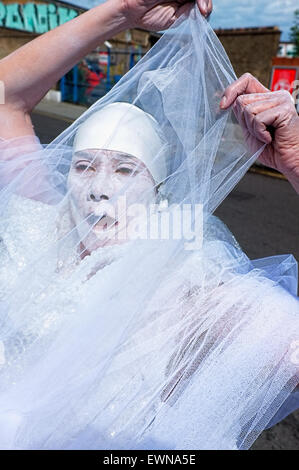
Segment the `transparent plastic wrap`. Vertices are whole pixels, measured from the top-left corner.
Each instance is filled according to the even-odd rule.
[[[248,449],[291,395],[298,382],[299,350],[299,305],[297,297],[297,265],[291,254],[251,262],[227,228],[212,214],[261,153],[262,147],[254,154],[246,147],[240,127],[231,112],[220,112],[219,104],[223,91],[235,78],[230,62],[212,29],[195,8],[168,31],[142,60],[106,95],[49,145],[41,146],[37,138],[30,136],[1,142],[0,181],[0,238],[0,448],[25,449]]]

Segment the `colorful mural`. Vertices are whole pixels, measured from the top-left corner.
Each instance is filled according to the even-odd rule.
[[[79,10],[58,5],[54,3],[17,3],[12,3],[6,4],[0,1],[0,26],[12,29],[29,32],[40,34],[44,33],[74,18],[79,15]]]

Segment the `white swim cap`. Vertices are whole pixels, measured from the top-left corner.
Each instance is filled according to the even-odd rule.
[[[74,144],[74,152],[83,151],[89,149],[99,149],[116,151],[131,155],[141,160],[146,166],[150,172],[155,182],[159,183],[167,177],[165,157],[162,148],[165,144],[158,132],[158,123],[152,116],[134,105],[128,103],[116,102],[106,106],[99,111],[92,114],[79,128],[75,137]]]

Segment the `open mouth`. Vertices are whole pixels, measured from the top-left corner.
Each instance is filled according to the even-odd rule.
[[[107,231],[105,230],[110,230],[118,225],[118,224],[117,220],[116,220],[105,213],[98,215],[91,213],[87,218],[88,223],[94,228],[98,230]]]

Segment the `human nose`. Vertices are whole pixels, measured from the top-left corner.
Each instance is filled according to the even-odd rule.
[[[108,175],[103,172],[97,175],[97,176],[93,181],[89,189],[88,194],[88,200],[94,202],[107,201],[111,199],[113,192],[113,187],[111,179]]]

